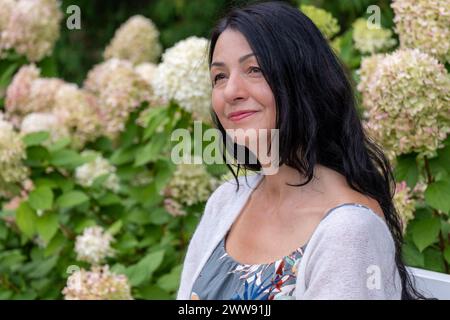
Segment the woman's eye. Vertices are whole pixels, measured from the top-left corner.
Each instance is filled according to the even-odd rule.
[[[214,78],[214,84],[219,80],[220,80],[223,75],[224,77],[224,74],[222,73],[217,74]]]
[[[252,71],[261,72],[261,69],[258,67],[250,67],[249,70]]]

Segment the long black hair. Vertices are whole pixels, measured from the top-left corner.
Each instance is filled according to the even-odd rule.
[[[328,167],[344,175],[348,184],[354,189],[377,200],[383,210],[386,222],[394,239],[396,251],[395,258],[402,284],[402,299],[428,299],[416,289],[402,259],[402,249],[403,239],[401,221],[393,203],[395,188],[395,179],[389,162],[382,150],[365,132],[358,114],[353,88],[353,84],[347,70],[330,47],[327,41],[311,20],[298,9],[282,1],[254,3],[244,7],[235,7],[224,17],[220,19],[211,33],[208,57],[210,67],[216,42],[221,33],[228,28],[242,33],[255,54],[262,72],[274,95],[276,104],[276,127],[279,131],[279,165],[286,165],[296,169],[307,178],[306,182],[295,186],[304,186],[313,179],[313,168],[318,164]],[[225,160],[239,187],[238,176],[241,165],[244,170],[261,171],[259,160],[256,164],[237,164],[237,174]],[[225,143],[226,133],[214,111],[210,111],[214,124],[221,132]]]

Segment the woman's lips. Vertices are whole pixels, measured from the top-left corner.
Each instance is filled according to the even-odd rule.
[[[238,121],[244,118],[246,118],[252,115],[258,111],[249,111],[251,112],[246,112],[240,113],[236,115],[230,116],[229,119],[233,121]]]

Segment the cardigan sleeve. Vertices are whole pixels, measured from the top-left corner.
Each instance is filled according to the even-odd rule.
[[[331,299],[335,300],[401,299],[401,282],[395,262],[395,247],[393,239],[385,221],[368,208],[356,206],[344,206],[336,209],[319,224],[306,249],[309,253],[306,257],[306,263],[304,267],[304,281],[300,299]]]

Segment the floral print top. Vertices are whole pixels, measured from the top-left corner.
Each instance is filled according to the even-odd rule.
[[[193,286],[191,293],[191,300],[261,300],[288,299],[295,299],[295,286],[298,267],[304,252],[306,245],[300,247],[290,254],[276,261],[266,264],[240,264],[227,254],[225,247],[225,236],[220,242],[213,252],[200,273]]]

